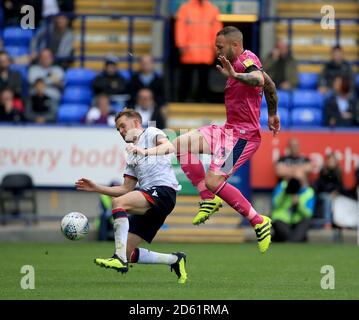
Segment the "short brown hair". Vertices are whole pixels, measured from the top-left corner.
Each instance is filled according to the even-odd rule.
[[[129,118],[135,118],[139,120],[142,125],[142,118],[140,114],[136,111],[135,110],[126,108],[127,109],[124,109],[120,112],[116,114],[115,119],[116,122],[120,117],[125,116]]]
[[[216,36],[218,36],[222,35],[226,37],[232,37],[240,40],[243,41],[243,35],[241,31],[237,28],[233,26],[227,26],[217,32]]]

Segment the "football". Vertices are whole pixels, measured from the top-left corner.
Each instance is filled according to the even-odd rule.
[[[83,238],[88,234],[89,230],[89,224],[88,219],[84,214],[77,212],[71,212],[64,216],[61,222],[61,230],[65,237],[70,240],[79,240]]]

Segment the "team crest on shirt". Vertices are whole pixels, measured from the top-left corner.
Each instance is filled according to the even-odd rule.
[[[254,65],[254,61],[251,59],[249,58],[243,61],[243,65],[247,68],[253,65]]]

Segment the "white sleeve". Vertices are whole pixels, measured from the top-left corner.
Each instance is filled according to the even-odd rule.
[[[156,146],[157,139],[162,138],[167,138],[167,135],[161,130],[157,128],[153,127],[150,127],[146,130],[148,130],[148,133],[149,141],[153,141],[153,142]]]
[[[133,168],[133,167],[127,164],[125,169],[124,172],[124,176],[127,175],[133,177],[137,179],[136,174],[135,176],[135,172]]]

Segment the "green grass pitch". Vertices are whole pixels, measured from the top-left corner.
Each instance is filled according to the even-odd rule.
[[[187,257],[188,284],[177,285],[175,274],[170,272],[167,265],[134,265],[127,274],[123,275],[113,270],[98,267],[93,262],[94,257],[111,257],[114,245],[110,243],[68,242],[59,244],[14,244],[0,243],[0,299],[113,299],[140,300],[145,299],[158,300],[162,299],[175,300],[266,299],[359,299],[359,247],[352,245],[283,244],[273,244],[267,254],[261,255],[254,244],[153,244],[147,248],[161,252],[186,251]],[[35,270],[35,290],[23,290],[20,285],[21,279],[24,275],[20,272],[22,265],[32,265]],[[322,276],[321,268],[325,265],[332,265],[335,271],[335,288],[325,290],[320,287]]]

